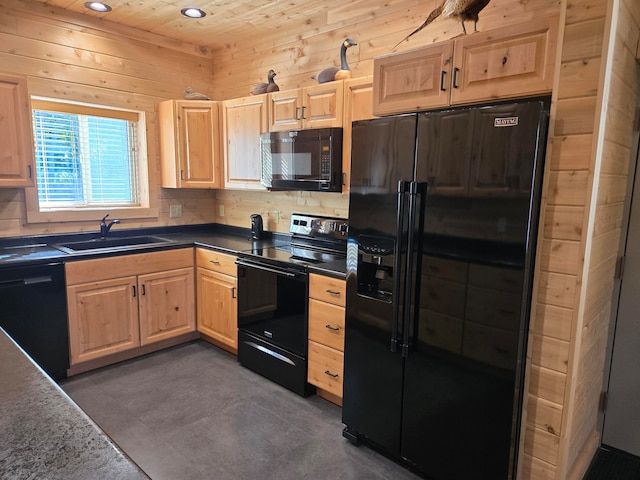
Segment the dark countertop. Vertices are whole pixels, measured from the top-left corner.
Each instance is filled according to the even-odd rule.
[[[162,244],[129,246],[105,249],[80,251],[71,253],[60,250],[54,246],[72,242],[93,240],[99,237],[98,232],[58,235],[48,235],[25,237],[0,238],[0,268],[54,262],[66,262],[83,259],[138,253],[193,246],[213,249],[234,255],[245,253],[257,248],[267,248],[290,242],[290,235],[267,232],[263,240],[257,241],[250,239],[250,229],[214,224],[167,227],[157,227],[145,229],[125,229],[119,228],[110,232],[109,238],[116,238],[149,235],[161,237],[168,241]],[[308,268],[322,274],[345,277],[346,269],[344,262],[332,262],[315,266]]]
[[[87,415],[0,329],[0,411],[8,413],[0,416],[0,470],[2,478],[21,479],[33,478],[75,480],[83,480],[92,478],[119,479],[125,480],[148,479],[147,475],[119,449]]]

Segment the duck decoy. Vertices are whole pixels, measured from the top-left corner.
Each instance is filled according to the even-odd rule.
[[[336,80],[347,79],[351,78],[352,74],[346,59],[346,50],[349,48],[358,44],[351,39],[347,38],[341,43],[340,54],[340,59],[341,63],[340,67],[329,67],[323,70],[318,74],[317,79],[318,83],[324,83]]]
[[[279,91],[279,86],[275,83],[274,78],[277,75],[274,70],[270,69],[267,76],[269,82],[265,82],[255,85],[252,90],[250,94],[256,95],[273,92]]]
[[[184,92],[184,98],[188,100],[210,100],[210,97],[209,97],[204,94],[198,92],[194,92],[192,88],[191,87],[187,87]]]

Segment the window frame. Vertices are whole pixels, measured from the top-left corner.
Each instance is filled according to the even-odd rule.
[[[137,110],[48,98],[31,96],[30,114],[34,109],[47,110],[54,110],[58,112],[99,116],[132,120],[137,123],[137,144],[138,204],[129,206],[83,206],[59,208],[41,208],[39,203],[37,179],[33,179],[36,186],[25,188],[25,198],[28,223],[43,223],[98,220],[108,212],[112,217],[121,219],[148,218],[158,218],[157,200],[151,196],[151,180],[152,176],[149,168],[149,157],[147,137],[147,131],[150,131],[149,116],[144,110]]]

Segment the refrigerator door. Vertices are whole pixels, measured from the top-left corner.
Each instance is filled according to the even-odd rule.
[[[408,204],[408,195],[398,192],[398,185],[408,185],[413,179],[416,115],[405,115],[365,121],[354,122],[352,132],[352,156],[349,221],[349,235],[347,249],[347,284],[343,421],[346,426],[345,436],[357,440],[363,437],[389,453],[398,456],[400,447],[401,402],[403,370],[403,360],[395,343],[396,352],[392,351],[392,339],[395,327],[399,327],[397,336],[402,327],[395,322],[402,313],[400,309],[403,286],[404,270],[401,266],[406,254],[407,209],[399,208],[398,202]]]
[[[401,455],[423,473],[438,479],[464,479],[493,480],[510,478],[517,444],[521,401],[519,389],[528,311],[529,292],[528,267],[536,230],[537,206],[531,216],[530,207],[536,204],[532,186],[542,139],[539,124],[543,105],[540,101],[425,113],[419,115],[416,163],[416,181],[429,183],[426,204],[426,215],[422,239],[422,272],[414,298],[419,320],[411,326],[411,349],[405,363]]]

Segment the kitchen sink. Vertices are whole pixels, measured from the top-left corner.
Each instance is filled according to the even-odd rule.
[[[145,235],[147,236],[120,237],[106,238],[99,238],[83,241],[69,242],[53,246],[62,251],[69,253],[106,249],[126,249],[130,247],[143,246],[148,246],[161,244],[171,241],[161,237]]]

